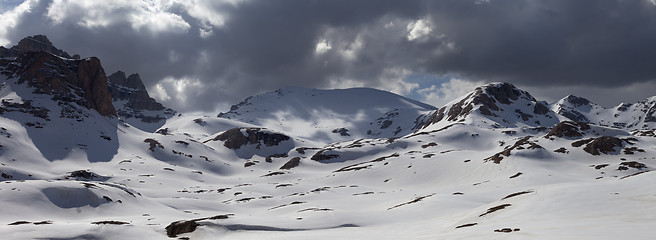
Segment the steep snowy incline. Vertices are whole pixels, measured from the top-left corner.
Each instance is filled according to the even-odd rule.
[[[362,88],[331,90],[324,90],[290,87],[250,97],[231,108],[230,112],[218,114],[221,117],[246,122],[300,137],[308,139],[327,143],[362,138],[382,138],[399,137],[413,132],[416,126],[416,118],[435,108],[429,105],[391,93],[374,89]]]

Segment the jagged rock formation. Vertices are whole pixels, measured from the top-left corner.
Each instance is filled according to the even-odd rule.
[[[152,123],[163,121],[169,116],[173,115],[174,111],[165,107],[150,97],[139,75],[137,74],[133,74],[127,77],[125,73],[121,71],[112,74],[108,77],[109,81],[109,91],[112,97],[114,106],[117,110],[117,114],[121,117],[126,119],[133,118],[139,119],[141,122]]]
[[[39,52],[41,51],[51,53],[58,56],[69,59],[74,58],[64,51],[57,48],[52,44],[46,36],[42,35],[37,35],[23,38],[17,45],[12,47],[9,49],[0,46],[0,57],[18,57],[20,54],[28,52]],[[78,60],[79,56],[76,55]]]
[[[27,52],[23,53],[14,60],[3,60],[0,65],[5,67],[2,73],[10,77],[17,77],[18,81],[15,83],[21,84],[25,83],[29,87],[35,88],[32,93],[52,95],[52,100],[57,101],[61,105],[66,105],[70,107],[62,109],[61,117],[80,118],[81,115],[75,111],[75,107],[71,103],[91,109],[95,110],[104,116],[115,116],[116,112],[112,104],[111,97],[107,88],[107,79],[99,59],[94,57],[80,60],[65,59],[44,51],[39,52]]]
[[[231,149],[238,149],[243,146],[249,144],[257,144],[258,150],[262,144],[268,147],[277,145],[284,141],[290,140],[290,137],[283,134],[270,132],[259,128],[234,128],[226,131],[216,136],[212,141],[224,141],[224,147]]]

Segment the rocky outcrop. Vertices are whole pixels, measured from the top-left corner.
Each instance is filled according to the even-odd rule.
[[[279,145],[282,141],[286,141],[292,139],[288,136],[283,134],[270,132],[265,130],[261,128],[234,128],[226,131],[216,136],[212,141],[224,141],[224,147],[231,149],[238,149],[245,145],[250,144],[258,144],[257,149],[263,144],[268,147]]]
[[[608,136],[602,136],[602,137],[586,139],[577,141],[570,144],[574,147],[579,147],[585,145],[583,150],[588,153],[592,155],[608,154],[612,153],[617,152],[624,146],[624,143],[633,144],[632,141],[638,141],[634,138],[629,138],[621,139],[616,137]]]
[[[42,35],[36,35],[22,39],[17,45],[12,47],[9,49],[0,46],[0,57],[16,57],[20,56],[20,54],[28,52],[46,52],[65,58],[69,59],[74,58],[64,51],[57,48],[52,44],[46,36]]]
[[[211,217],[194,219],[192,220],[184,220],[173,222],[166,227],[167,235],[172,238],[177,236],[177,235],[191,232],[195,231],[197,227],[202,226],[197,222],[201,221],[212,220],[220,220],[229,218],[233,214],[228,214],[224,215],[219,215]]]
[[[284,170],[288,170],[297,167],[300,163],[301,158],[299,157],[295,157],[291,159],[278,169]]]
[[[174,111],[166,108],[154,99],[150,97],[139,75],[137,74],[133,74],[127,77],[125,73],[121,71],[119,71],[107,77],[109,82],[108,87],[114,103],[114,105],[117,110],[117,114],[123,118],[136,118],[148,123],[158,122],[165,119],[169,116],[174,114]],[[157,111],[154,113],[145,111]]]
[[[534,142],[528,140],[532,137],[531,136],[527,136],[520,139],[511,146],[507,147],[502,151],[495,154],[485,159],[486,162],[491,161],[497,164],[498,164],[503,160],[504,156],[507,157],[511,156],[510,155],[513,150],[536,149],[543,149],[543,147],[539,145]]]
[[[582,137],[585,131],[591,129],[591,128],[587,123],[567,121],[563,121],[558,124],[552,128],[545,136],[546,139],[552,136],[561,138],[565,137],[572,138]]]

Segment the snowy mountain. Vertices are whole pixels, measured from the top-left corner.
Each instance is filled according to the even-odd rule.
[[[363,138],[386,138],[403,136],[414,131],[417,126],[416,118],[436,108],[432,106],[391,93],[375,89],[359,88],[336,90],[327,90],[309,89],[297,87],[288,87],[248,98],[232,107],[228,113],[221,113],[218,117],[241,121],[292,134],[301,137],[321,141],[325,143]]]
[[[98,58],[74,59],[55,53],[55,46],[15,51],[0,58],[0,182],[0,234],[9,239],[330,239],[347,237],[357,239],[651,239],[654,235],[656,191],[652,184],[656,179],[656,141],[653,122],[655,98],[607,109],[572,95],[550,105],[505,82],[484,85],[440,108],[379,90],[362,88],[333,90],[321,90],[292,87],[250,97],[218,116],[174,114],[149,97],[139,77],[118,72],[107,77]]]
[[[631,130],[651,129],[656,128],[656,97],[652,97],[635,103],[623,103],[613,108],[608,109],[593,103],[586,99],[570,95],[554,103],[550,108],[561,116],[561,119],[568,119],[574,121],[592,123],[598,125]]]

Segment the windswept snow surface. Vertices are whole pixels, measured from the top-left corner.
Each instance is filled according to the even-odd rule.
[[[19,111],[0,114],[0,217],[0,234],[7,239],[250,239],[615,239],[651,239],[656,233],[656,173],[656,137],[629,135],[628,130],[593,124],[578,137],[556,137],[548,134],[552,126],[535,126],[535,117],[523,122],[513,109],[535,103],[526,99],[508,104],[496,103],[505,113],[492,117],[474,112],[461,120],[443,120],[413,131],[416,118],[432,111],[430,106],[387,93],[369,89],[333,90],[288,89],[254,97],[223,117],[181,115],[170,119],[155,133],[145,132],[113,118],[102,117],[89,109],[82,121],[56,117],[60,111],[46,99],[39,100],[50,110],[50,122]],[[620,140],[606,154],[594,155],[585,150],[600,136],[611,136]],[[393,111],[398,112],[389,128],[402,127],[398,134],[382,129],[380,135],[367,134],[367,130],[380,129],[377,119]],[[168,236],[166,226],[180,220],[196,220],[195,231]],[[12,85],[1,89],[2,97],[16,102],[37,97]],[[236,127],[243,136],[231,135],[233,141],[248,140],[238,149],[227,148],[226,141],[213,139]],[[343,136],[331,130],[346,127],[350,136]],[[262,134],[250,136],[246,128]],[[42,125],[26,124],[38,120]],[[239,151],[251,151],[247,157]],[[551,118],[543,114],[542,122]]]
[[[362,138],[380,138],[399,137],[413,132],[418,117],[422,114],[435,109],[435,107],[388,92],[369,88],[360,88],[329,90],[310,89],[297,87],[288,87],[271,92],[253,96],[232,107],[230,112],[220,114],[220,117],[241,121],[288,133],[297,136],[327,143]]]

